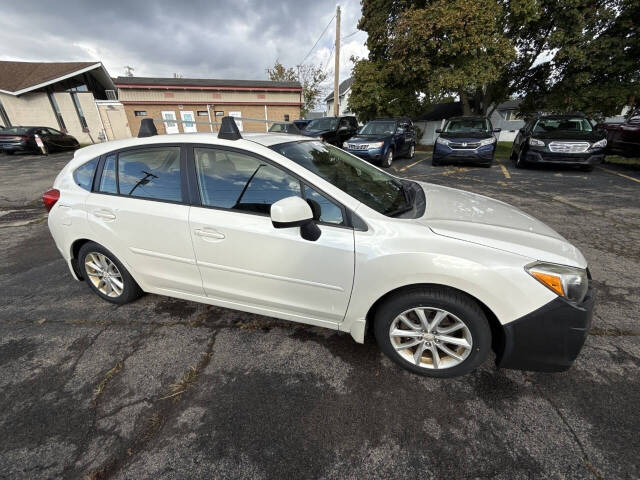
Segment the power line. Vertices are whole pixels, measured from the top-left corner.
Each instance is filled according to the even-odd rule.
[[[330,25],[336,17],[336,15],[334,15],[326,26],[317,40],[313,46],[304,58],[299,64],[302,65],[304,62],[309,56],[318,44],[321,39],[329,27]]]
[[[332,57],[334,49],[335,49],[335,45],[332,46],[332,47],[326,63],[325,64],[323,68],[323,70],[326,70]]]
[[[350,34],[340,38],[342,39],[340,40],[343,40],[351,37],[359,32],[360,31],[356,30]]]

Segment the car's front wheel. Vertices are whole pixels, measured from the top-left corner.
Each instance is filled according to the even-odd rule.
[[[415,145],[413,144],[411,144],[409,149],[407,157],[410,159],[413,159],[415,155]]]
[[[522,169],[527,167],[527,163],[524,159],[524,152],[521,150],[517,155],[515,159],[515,164],[516,168],[518,168]]]
[[[390,298],[377,309],[374,320],[375,337],[380,348],[389,358],[404,368],[420,375],[444,378],[449,378],[465,374],[475,369],[486,359],[491,347],[491,333],[487,319],[479,305],[470,298],[459,292],[441,287],[421,287],[403,292]]]
[[[382,165],[380,165],[384,168],[388,168],[392,165],[393,161],[393,149],[389,148],[387,152],[382,161]]]
[[[141,296],[143,292],[133,278],[119,260],[109,250],[94,242],[88,242],[81,247],[78,257],[78,264],[86,282],[93,291],[104,300],[118,304],[125,304]]]

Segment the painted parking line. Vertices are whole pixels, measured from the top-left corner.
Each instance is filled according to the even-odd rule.
[[[510,179],[511,177],[511,176],[507,168],[503,165],[501,161],[498,161],[498,163],[506,179]]]
[[[403,172],[412,167],[426,160],[426,157],[415,162],[400,169],[399,168],[399,172]]]
[[[627,179],[640,183],[640,179],[626,175],[610,169],[600,166],[598,168],[612,174],[614,174]]]

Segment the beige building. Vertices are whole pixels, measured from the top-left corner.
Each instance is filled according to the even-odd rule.
[[[117,102],[115,86],[101,62],[22,62],[0,61],[0,126],[40,126],[49,127],[66,132],[73,136],[82,144],[87,144],[131,136],[124,112],[124,107]]]
[[[124,107],[131,131],[135,136],[139,129],[141,120],[145,118],[153,118],[159,133],[216,132],[218,127],[210,123],[220,122],[222,116],[233,116],[239,118],[236,122],[242,131],[257,132],[265,132],[270,125],[266,122],[252,121],[248,119],[279,121],[292,121],[300,118],[300,110],[302,103],[302,88],[298,82],[283,82],[238,80],[132,77],[119,77],[113,80],[117,88],[119,101]]]

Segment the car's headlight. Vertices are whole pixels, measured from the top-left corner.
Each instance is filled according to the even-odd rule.
[[[496,138],[494,137],[490,137],[492,138],[489,138],[481,140],[479,146],[484,146],[492,144],[496,142]]]
[[[443,145],[449,145],[450,142],[451,141],[445,138],[439,137],[436,139],[436,143],[439,143]]]
[[[588,292],[588,276],[586,270],[578,268],[555,264],[538,262],[525,266],[526,271],[537,280],[555,293],[573,302],[579,303],[583,301]]]
[[[348,143],[346,142],[343,143],[343,148],[348,148]]]
[[[591,145],[591,148],[594,149],[602,148],[606,147],[607,143],[607,141],[606,139],[602,139],[602,140],[596,142]]]
[[[368,145],[368,149],[374,149],[381,148],[384,144],[384,142],[376,142],[372,143],[369,143]]]
[[[542,141],[534,138],[530,138],[529,140],[529,144],[532,146],[544,147],[545,145],[546,144]]]

